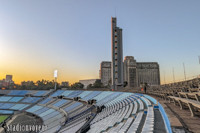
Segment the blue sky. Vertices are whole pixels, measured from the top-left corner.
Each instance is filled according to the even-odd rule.
[[[78,81],[79,79],[98,78],[99,70],[101,61],[107,61],[111,60],[111,16],[117,16],[117,25],[123,29],[123,50],[124,56],[134,56],[138,62],[156,62],[160,63],[161,80],[163,84],[164,72],[165,72],[166,83],[172,81],[172,69],[174,66],[175,78],[178,80],[184,79],[183,68],[183,61],[185,64],[187,78],[200,74],[200,65],[197,58],[200,54],[200,1],[196,0],[191,1],[187,0],[170,0],[166,1],[156,0],[94,0],[34,0],[16,0],[4,1],[2,0],[0,6],[0,79],[4,78],[6,74],[13,74],[16,81],[19,82],[23,80],[49,79],[53,79],[53,70],[58,68],[60,81],[66,80],[72,82]]]

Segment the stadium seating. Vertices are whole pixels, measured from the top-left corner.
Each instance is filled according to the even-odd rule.
[[[175,105],[176,103],[175,104],[176,100],[179,104],[181,109],[185,108],[183,107],[183,103],[185,103],[185,104],[189,109],[191,113],[191,116],[195,116],[195,112],[194,107],[198,108],[199,110],[200,108],[200,102],[195,100],[192,100],[187,98],[183,98],[171,96],[168,96],[168,97],[171,102],[171,98]]]
[[[157,96],[162,98],[166,100],[169,100],[169,102],[174,102],[175,105],[179,105],[181,110],[184,109],[189,109],[191,113],[191,116],[196,116],[196,113],[194,112],[200,112],[200,87],[199,83],[197,84],[194,82],[197,79],[194,79],[194,81],[190,81],[186,81],[178,83],[168,84],[160,86],[156,86],[149,88],[148,93],[149,94]]]
[[[40,118],[42,123],[47,126],[47,130],[41,132],[49,133],[50,132],[55,132],[66,133],[64,132],[76,133],[74,132],[85,130],[84,132],[93,133],[107,132],[111,133],[116,132],[122,133],[147,132],[155,132],[155,122],[156,120],[154,111],[160,109],[153,106],[158,106],[159,103],[154,99],[149,96],[141,94],[133,93],[122,92],[104,91],[93,91],[71,90],[32,91],[20,90],[12,90],[7,92],[0,91],[1,94],[3,94],[0,98],[0,114],[8,114],[15,117],[15,112],[22,113],[27,113],[27,115],[31,115],[36,116]],[[167,132],[171,133],[171,129],[169,125],[165,125],[165,127],[161,127]],[[159,107],[163,110],[159,112],[164,116],[166,115],[162,107]],[[163,117],[163,123],[169,123],[168,120]],[[87,102],[92,99],[96,101],[93,103]],[[81,97],[77,100],[74,100],[75,97]]]

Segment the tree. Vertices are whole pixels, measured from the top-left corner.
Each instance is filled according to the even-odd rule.
[[[32,90],[37,89],[37,87],[33,81],[24,81],[22,82],[21,83],[21,89]]]
[[[103,88],[104,87],[102,82],[100,82],[102,81],[98,79],[98,81],[97,79],[93,85],[93,88]]]
[[[39,79],[36,83],[37,87],[39,90],[44,90],[53,89],[55,84],[55,82],[54,81],[44,80],[42,78],[41,82]],[[58,85],[59,87],[59,84]]]
[[[60,86],[62,88],[69,88],[69,82],[65,82],[67,81],[63,82],[62,82]]]
[[[84,85],[82,83],[78,82],[77,82],[73,84],[72,83],[71,88],[77,89],[78,88],[84,88]]]
[[[93,88],[92,84],[89,84],[87,87],[87,89]]]

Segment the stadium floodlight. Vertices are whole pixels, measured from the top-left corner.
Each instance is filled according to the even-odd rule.
[[[172,70],[173,72],[173,80],[175,84],[175,79],[174,70],[174,66]]]
[[[55,82],[55,88],[54,88],[56,91],[57,83],[57,76],[58,70],[54,70],[54,74]]]
[[[55,70],[54,73],[54,78],[57,78],[57,72],[59,71]]]
[[[185,80],[186,82],[186,73],[185,68],[185,64],[183,63],[184,74]]]

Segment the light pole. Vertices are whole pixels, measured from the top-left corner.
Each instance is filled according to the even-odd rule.
[[[54,88],[56,91],[57,87],[57,72],[59,71],[55,70],[54,72],[55,84],[55,88]]]
[[[174,70],[174,66],[173,69],[173,80],[175,84],[175,79]]]
[[[164,73],[164,84],[166,84],[165,79],[165,70]]]
[[[185,68],[185,64],[183,63],[184,72],[185,82],[186,80],[186,75]]]
[[[198,56],[199,63],[200,65],[200,56]],[[198,76],[200,76],[199,74]]]

